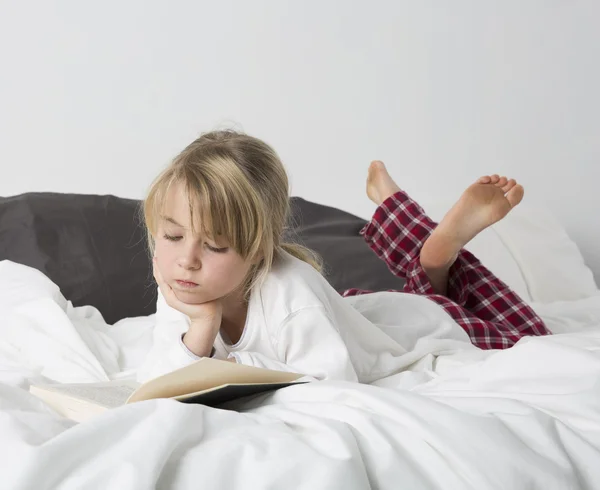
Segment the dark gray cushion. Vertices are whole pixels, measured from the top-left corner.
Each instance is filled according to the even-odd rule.
[[[76,305],[92,305],[99,309],[107,322],[111,324],[124,317],[147,315],[155,312],[155,288],[150,287],[149,260],[142,226],[140,225],[138,201],[108,196],[44,193],[30,193],[17,196],[0,199],[0,260],[7,259],[33,267],[41,271],[60,287],[62,294]]]
[[[41,271],[60,287],[62,294],[76,306],[85,305],[95,306],[110,324],[127,317],[149,315],[155,311],[155,292],[138,201],[110,196],[46,193],[30,193],[0,199],[0,260],[6,259],[33,267]],[[393,276],[382,261],[370,250],[359,233],[365,221],[341,210],[313,203],[300,198],[292,198],[292,227],[291,238],[313,249],[323,257],[328,280],[339,292],[352,287],[375,290],[401,289],[404,281]]]
[[[359,232],[367,222],[359,217],[336,208],[314,203],[298,197],[293,197],[290,204],[292,212],[289,237],[291,241],[300,243],[314,250],[322,256],[325,267],[324,275],[336,290],[342,292],[351,288],[356,288],[377,291],[392,289],[401,290],[405,283],[404,279],[394,276],[388,269],[385,263],[372,252]]]

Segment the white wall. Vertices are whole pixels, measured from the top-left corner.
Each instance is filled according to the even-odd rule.
[[[275,145],[290,171],[294,194],[368,217],[373,208],[363,193],[366,167],[371,159],[384,159],[401,185],[425,205],[436,198],[453,199],[477,176],[495,171],[517,177],[527,188],[527,201],[551,208],[581,248],[587,261],[600,279],[599,179],[600,141],[600,28],[600,3],[592,1],[455,1],[451,2],[347,1],[143,1],[50,1],[21,2],[0,0],[0,196],[32,191],[107,193],[140,199],[151,179],[180,149],[200,133],[231,122]]]

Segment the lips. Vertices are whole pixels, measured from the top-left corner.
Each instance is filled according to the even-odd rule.
[[[198,284],[191,281],[180,280],[176,280],[176,282],[180,287],[185,288],[193,288],[198,286]]]

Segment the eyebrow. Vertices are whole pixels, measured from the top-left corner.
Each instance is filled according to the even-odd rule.
[[[173,224],[184,229],[185,230],[187,230],[188,229],[184,226],[180,224],[173,218],[165,215],[162,215],[159,217],[163,220]],[[213,239],[213,237],[209,235],[208,238]]]
[[[162,219],[173,224],[182,228],[186,228],[184,226],[180,224],[174,219],[168,216],[161,216]]]

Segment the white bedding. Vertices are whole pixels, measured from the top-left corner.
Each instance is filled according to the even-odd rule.
[[[163,400],[146,401],[116,409],[78,425],[60,417],[26,391],[30,380],[44,376],[63,381],[93,381],[133,375],[149,346],[153,317],[124,320],[113,326],[106,325],[93,307],[73,308],[50,281],[35,270],[0,261],[0,489],[91,489],[210,488],[403,489],[558,489],[600,489],[600,296],[574,301],[534,306],[557,336],[524,339],[510,350],[484,352],[467,347],[458,348],[455,339],[444,356],[425,355],[411,370],[386,379],[379,386],[334,382],[321,382],[288,388],[239,405],[243,413]]]

